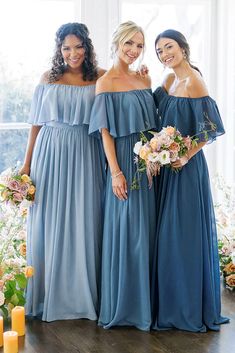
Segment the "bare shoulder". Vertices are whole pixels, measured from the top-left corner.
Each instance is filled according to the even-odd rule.
[[[174,73],[170,73],[166,75],[163,80],[162,85],[165,89],[168,92],[175,78],[175,74]]]
[[[151,77],[148,75],[143,76],[145,77],[141,77],[141,79],[146,87],[147,88],[151,88]]]
[[[102,68],[98,67],[98,78],[102,77],[106,72],[106,70]]]
[[[44,72],[41,77],[39,83],[42,84],[47,84],[49,82],[49,78],[50,70],[49,70],[45,72]]]
[[[189,97],[194,98],[198,98],[202,97],[207,96],[209,95],[208,90],[204,81],[200,73],[195,72],[192,76],[189,77],[186,83],[186,89]]]
[[[97,80],[96,85],[96,95],[100,93],[108,92],[112,92],[113,90],[113,80],[112,75],[109,74],[109,72],[106,72]]]

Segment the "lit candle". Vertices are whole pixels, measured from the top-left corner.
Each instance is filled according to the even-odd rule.
[[[4,346],[3,345],[3,318],[4,317],[0,316],[0,347]]]
[[[4,353],[17,353],[18,351],[18,333],[14,331],[5,331],[3,335]]]
[[[25,312],[24,307],[20,306],[17,306],[12,309],[11,314],[12,331],[16,331],[18,334],[18,336],[24,336],[25,334]]]

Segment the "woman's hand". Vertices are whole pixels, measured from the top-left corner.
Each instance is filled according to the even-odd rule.
[[[19,170],[19,174],[21,175],[25,174],[29,176],[30,174],[30,167],[25,165],[23,165]]]
[[[145,65],[143,63],[140,67],[140,69],[136,71],[136,74],[141,76],[144,77],[148,75],[149,71],[148,67]]]
[[[121,200],[126,200],[127,198],[127,184],[126,179],[123,174],[122,172],[118,172],[121,174],[116,173],[119,175],[113,175],[112,178],[112,184],[113,192],[118,199]]]
[[[177,169],[183,168],[182,167],[188,163],[189,159],[187,155],[184,156],[178,159],[170,165],[174,168]]]

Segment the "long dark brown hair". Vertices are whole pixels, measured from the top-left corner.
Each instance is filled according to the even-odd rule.
[[[161,38],[167,38],[175,40],[178,43],[179,47],[183,49],[185,54],[185,58],[188,62],[191,67],[196,70],[202,75],[201,71],[195,66],[190,62],[190,48],[188,43],[185,37],[181,32],[172,29],[168,29],[164,31],[157,36],[155,42],[155,50],[156,50],[156,46],[158,42]],[[156,52],[159,60],[161,61],[159,55],[157,51]]]
[[[98,73],[96,57],[91,39],[89,37],[89,32],[87,26],[81,23],[75,23],[68,23],[63,25],[57,30],[56,34],[55,43],[56,41],[55,53],[52,59],[52,65],[51,69],[49,73],[49,83],[52,83],[58,80],[62,76],[66,69],[66,65],[61,52],[61,48],[64,40],[66,36],[70,35],[74,35],[82,41],[82,44],[85,50],[85,58],[82,64],[82,68],[83,78],[84,81],[93,81],[98,77]]]

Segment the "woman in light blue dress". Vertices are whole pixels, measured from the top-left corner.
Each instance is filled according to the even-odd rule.
[[[142,330],[149,330],[151,323],[150,288],[150,282],[152,262],[152,252],[154,239],[156,232],[156,213],[155,206],[156,202],[154,188],[149,189],[147,178],[141,180],[140,190],[129,190],[135,174],[136,168],[134,161],[133,147],[140,138],[140,132],[156,128],[156,114],[149,76],[142,77],[131,70],[129,66],[141,55],[144,45],[144,35],[142,29],[130,21],[120,25],[114,34],[112,46],[114,61],[112,68],[97,81],[95,102],[93,106],[89,132],[97,135],[101,131],[104,148],[109,165],[107,178],[105,207],[102,260],[101,305],[100,309],[99,324],[106,328],[118,325],[134,326]]]
[[[188,154],[172,164],[172,168],[181,168],[178,173],[169,168],[161,169],[160,175],[157,179],[157,238],[155,246],[152,291],[153,321],[153,328],[158,330],[176,328],[196,332],[204,332],[208,329],[218,330],[220,324],[229,321],[225,318],[221,317],[219,260],[218,256],[216,226],[207,165],[202,149],[206,142],[211,142],[224,133],[224,129],[216,103],[209,95],[201,74],[190,62],[189,53],[189,47],[184,36],[175,30],[167,30],[158,36],[155,43],[157,55],[161,62],[167,67],[173,69],[173,73],[168,75],[164,82],[162,87],[157,88],[154,95],[159,117],[159,127],[174,126],[185,136],[191,136],[198,135],[198,145],[190,150]],[[208,138],[204,136],[203,130],[208,131]]]
[[[85,318],[93,320],[97,319],[100,272],[100,257],[102,230],[102,204],[104,193],[105,176],[104,171],[104,156],[100,141],[88,134],[91,110],[95,95],[95,84],[97,79],[103,72],[97,68],[94,52],[87,27],[83,24],[77,23],[68,23],[60,27],[56,34],[56,48],[51,70],[43,75],[41,82],[36,88],[32,103],[29,121],[32,125],[24,164],[20,172],[29,174],[36,186],[36,199],[30,211],[28,223],[27,256],[28,264],[34,266],[35,274],[27,289],[26,314],[34,316],[41,316],[44,321]]]

